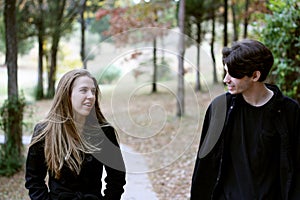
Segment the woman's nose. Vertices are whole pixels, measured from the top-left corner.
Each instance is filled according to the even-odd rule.
[[[90,89],[88,92],[88,98],[93,98],[95,95],[94,94]]]

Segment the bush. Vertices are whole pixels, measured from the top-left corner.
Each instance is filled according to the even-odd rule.
[[[95,73],[97,74],[96,77],[98,81],[98,84],[110,84],[117,80],[120,76],[121,74],[121,70],[115,66],[113,65],[111,65],[105,68],[102,68],[99,72]]]
[[[300,102],[300,33],[300,11],[298,3],[297,4],[298,0],[284,0],[280,1],[274,0],[270,0],[268,6],[268,7],[272,14],[265,14],[265,26],[261,33],[262,41],[270,48],[274,55],[275,61],[272,69],[271,70],[274,82],[280,87],[284,94],[293,98]]]
[[[22,138],[23,112],[25,105],[25,99],[23,93],[20,98],[14,97],[8,100],[6,100],[0,108],[0,128],[4,131],[6,140],[0,147],[0,175],[8,176],[12,175],[20,170],[23,164],[22,147]]]

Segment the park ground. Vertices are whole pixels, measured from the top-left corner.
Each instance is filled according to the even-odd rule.
[[[119,135],[121,144],[124,144],[132,148],[137,152],[144,154],[148,167],[148,171],[137,170],[138,173],[145,173],[149,177],[154,191],[157,195],[158,199],[165,200],[179,200],[188,199],[193,168],[199,141],[200,134],[204,111],[211,99],[222,91],[222,86],[211,86],[211,91],[200,92],[193,94],[186,94],[186,115],[180,119],[175,116],[175,101],[173,96],[167,93],[161,92],[154,94],[147,93],[135,96],[134,104],[131,109],[131,117],[134,123],[118,125],[123,122],[114,119],[114,115],[121,116],[127,113],[126,109],[120,109],[116,108],[112,110],[110,107],[111,101],[103,95],[102,107],[105,114],[108,118],[117,128]],[[27,190],[24,187],[24,170],[23,170],[11,177],[0,177],[0,199],[9,200],[28,200]],[[51,100],[43,100],[35,103],[31,105],[35,116],[43,116],[49,108]],[[164,113],[157,111],[149,109],[150,105],[160,106]],[[144,126],[151,126],[145,127],[143,132],[137,133],[137,123],[139,127]],[[148,125],[149,120],[154,124]],[[121,102],[116,102],[116,104],[124,104]],[[150,129],[155,130],[155,132],[148,131]],[[154,118],[150,120],[149,115]],[[162,120],[164,123],[157,123]],[[149,138],[146,134],[150,134]],[[165,114],[169,112],[172,114]]]
[[[159,200],[181,200],[188,199],[192,174],[200,138],[202,122],[207,106],[214,97],[224,92],[223,84],[213,84],[210,60],[204,48],[201,64],[201,77],[202,89],[198,92],[194,92],[194,83],[195,73],[194,62],[190,59],[186,59],[187,73],[185,77],[185,98],[184,115],[180,118],[176,116],[177,110],[177,88],[176,63],[177,57],[170,53],[166,56],[172,76],[158,82],[156,93],[151,93],[151,79],[150,72],[146,70],[144,66],[140,67],[137,63],[144,59],[150,60],[149,48],[145,48],[139,59],[130,60],[134,52],[130,50],[122,51],[111,48],[103,47],[105,52],[112,51],[111,55],[116,54],[121,56],[104,60],[110,56],[105,55],[90,62],[88,66],[97,66],[101,63],[130,66],[123,71],[120,79],[112,85],[99,85],[102,92],[101,103],[101,109],[108,120],[117,130],[121,144],[128,146],[145,158],[147,169],[138,169],[133,166],[126,168],[129,173],[146,174],[150,181],[153,189]],[[31,89],[36,81],[32,75],[37,73],[36,67],[27,67],[36,64],[35,59],[25,59],[28,61],[20,63],[19,76],[19,85],[23,88],[28,104],[27,111],[24,118],[26,125],[24,135],[31,135],[34,124],[44,117],[49,110],[51,104],[51,100],[34,101],[28,94],[33,91],[26,86],[31,85]],[[28,192],[24,187],[24,168],[20,172],[11,177],[0,177],[0,200],[28,200]],[[0,84],[5,83],[5,69],[0,66]],[[187,51],[188,57],[196,57],[193,51]],[[142,72],[138,77],[134,76],[136,69]],[[4,98],[0,87],[0,103]],[[27,146],[24,147],[24,156],[27,151]],[[122,152],[126,154],[134,154],[129,152]],[[65,71],[60,69],[59,73]]]

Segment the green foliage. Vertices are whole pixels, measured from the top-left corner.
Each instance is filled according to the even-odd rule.
[[[0,52],[4,53],[5,51],[5,47],[6,49],[5,44],[5,31],[4,20],[3,16],[0,16]]]
[[[101,68],[101,70],[100,71],[95,74],[97,74],[96,76],[99,84],[110,84],[117,80],[120,76],[121,74],[121,70],[117,67],[113,65],[111,65],[105,68]]]
[[[273,78],[285,94],[293,98],[298,100],[300,103],[300,33],[300,11],[299,7],[298,0],[284,0],[280,1],[274,0],[270,0],[268,6],[272,14],[265,14],[265,26],[261,33],[262,41],[270,48],[274,55],[275,61],[272,71]]]
[[[185,10],[186,8],[185,27],[185,34],[191,38],[199,43],[201,43],[205,35],[209,30],[210,29],[209,20],[213,18],[215,14],[220,7],[221,5],[221,1],[219,0],[208,0],[204,1],[194,0],[186,0],[186,5]],[[189,41],[186,41],[187,48],[188,47],[195,44],[194,43]]]
[[[23,113],[25,105],[25,99],[23,93],[19,98],[15,97],[8,99],[10,100],[5,100],[3,104],[0,108],[0,128],[4,131],[6,140],[5,143],[0,146],[0,175],[10,176],[20,170],[23,164],[22,147],[22,127]]]
[[[16,155],[20,155],[19,154],[17,150],[12,143],[7,143],[9,144],[0,144],[0,176],[10,176],[14,174],[20,170],[24,162],[24,158],[16,158],[15,154]]]
[[[38,85],[36,85],[35,89],[34,87],[34,92],[35,100],[39,100],[43,99],[44,95],[43,94],[43,88]]]
[[[90,22],[91,22],[90,25],[90,30],[92,33],[96,33],[100,35],[100,41],[106,40],[105,39],[109,36],[104,35],[103,32],[109,29],[110,24],[109,23],[109,16],[107,16],[109,15],[105,16],[100,20],[91,19]]]
[[[26,55],[34,46],[34,39],[32,38],[28,38],[24,39],[23,37],[22,41],[19,37],[18,46],[18,54],[21,55]],[[5,54],[6,50],[5,32],[5,26],[3,20],[4,20],[3,17],[0,16],[0,52]],[[19,33],[18,36],[20,35]]]

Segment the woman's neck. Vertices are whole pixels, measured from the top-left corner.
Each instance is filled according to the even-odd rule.
[[[83,129],[85,122],[85,118],[76,118],[76,116],[74,120],[75,124],[75,125],[77,129],[80,133],[84,130]]]

